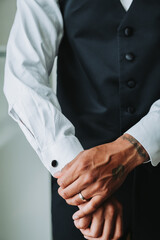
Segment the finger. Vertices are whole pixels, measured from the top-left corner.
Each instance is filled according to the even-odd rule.
[[[58,180],[57,183],[63,188],[67,187],[69,185],[77,179],[80,175],[80,169],[78,167],[80,159],[79,159],[83,152],[83,151],[79,153],[76,158],[67,164],[61,171],[61,176]]]
[[[113,237],[113,239],[120,239],[118,238],[122,237],[123,232],[123,228],[122,215],[120,214],[118,214],[117,219],[115,225],[115,231]]]
[[[89,199],[86,199],[86,196],[85,198],[86,200],[82,200],[79,195],[80,194],[76,194],[74,197],[67,199],[66,200],[67,204],[75,206],[79,206],[80,204],[87,203],[85,202]],[[83,197],[84,197],[84,196],[82,193]]]
[[[103,232],[103,239],[112,239],[113,234],[115,231],[115,226],[116,216],[114,210],[112,208],[108,208],[107,210],[107,214],[106,214],[104,227]]]
[[[111,194],[111,193],[110,189],[106,187],[107,188],[104,188],[104,184],[102,182],[98,181],[96,182],[91,182],[87,184],[83,185],[83,189],[81,189],[81,192],[83,196],[87,199],[90,199],[94,197],[95,196],[99,195],[103,195],[104,200],[106,200]]]
[[[62,174],[65,174],[74,164],[75,166],[76,161],[78,164],[78,160],[81,155],[82,155],[83,151],[81,152],[71,161],[64,166],[61,170]]]
[[[103,231],[104,221],[103,213],[103,209],[104,208],[100,209],[94,214],[91,224],[90,228],[85,229],[81,229],[81,233],[86,236],[88,237],[97,238],[101,236]]]
[[[87,235],[84,235],[87,239],[92,240],[99,240],[103,239],[107,240],[112,238],[111,237],[115,231],[113,230],[115,230],[115,226],[116,216],[117,216],[114,210],[113,206],[109,205],[106,210],[105,213],[105,221],[104,223],[102,235],[98,238],[94,238]]]
[[[90,215],[85,217],[74,221],[74,226],[75,224],[76,228],[81,229],[87,229],[90,225],[92,220],[92,216]]]
[[[78,195],[85,187],[85,183],[83,183],[83,178],[81,175],[81,177],[77,179],[70,185],[65,188],[60,187],[59,192],[59,194],[62,198],[67,199],[71,198],[70,201],[71,204],[69,205],[77,205],[77,201],[75,203],[74,200],[80,200],[79,203],[80,204],[84,203],[83,202],[83,200],[79,198],[79,196]]]
[[[81,204],[83,200],[79,200],[79,198],[78,193],[82,192],[81,193],[86,200],[87,200],[98,194],[101,189],[102,183],[98,182],[94,182],[93,184],[91,177],[90,179],[87,174],[84,176],[82,175],[71,184],[65,188],[62,188],[62,186],[59,190],[59,194],[62,198],[66,199],[70,199],[68,200],[68,204],[73,205],[78,205],[77,203]],[[107,189],[105,193],[105,200],[109,195],[109,190]],[[108,190],[108,194],[107,192]]]
[[[89,237],[84,235],[84,238],[88,240],[102,240],[101,236],[100,238],[98,237],[99,238]],[[104,239],[107,240],[109,239]]]
[[[112,235],[113,229],[115,226],[114,222],[114,218],[107,218],[107,221],[106,219],[103,227],[103,231],[101,236],[97,238],[93,237],[90,237],[86,235],[84,235],[84,239],[85,238],[89,240],[103,240],[101,239],[106,240],[112,239],[109,237]]]
[[[67,199],[67,203],[71,205],[78,206],[78,205],[83,203],[83,201],[79,196],[80,191],[82,195],[86,200],[89,200],[95,196],[100,194],[101,193],[102,195],[101,186],[101,185],[99,182],[95,183],[92,184],[87,187],[86,188],[86,184],[82,184],[83,178],[83,176],[66,188],[61,190],[60,195],[64,198],[64,196],[62,196],[63,194],[67,197],[65,199]],[[110,193],[108,189],[103,193],[104,196],[103,197],[104,200],[109,197]],[[70,196],[74,194],[72,193],[76,194],[74,196],[70,197]],[[79,186],[80,184],[81,182],[81,187]]]
[[[113,207],[112,205],[108,205],[108,206],[105,213],[105,221],[103,229],[103,232],[101,236],[97,238],[94,238],[88,235],[86,235],[84,234],[84,237],[89,240],[102,240],[102,239],[106,240],[111,239],[118,240],[119,238],[120,229],[122,229],[122,217],[121,210],[119,215],[117,215],[117,213]],[[82,229],[83,233],[85,233],[84,231],[83,231]]]
[[[61,175],[62,176],[58,178],[57,182],[60,187],[65,188],[69,185],[73,183],[76,179],[77,180],[80,174],[79,175],[79,171],[76,171],[74,166],[71,166],[68,170],[68,171],[63,172],[62,170]]]
[[[99,195],[94,197],[88,202],[87,202],[83,209],[81,209],[75,213],[74,212],[73,219],[75,220],[83,217],[92,213],[101,205],[104,200],[103,200],[102,196]]]
[[[58,178],[62,177],[62,175],[63,173],[64,175],[68,168],[69,169],[71,167],[72,163],[73,162],[71,162],[67,164],[60,170],[62,171],[59,171],[53,174],[53,177]]]
[[[97,224],[97,221],[95,225],[93,222],[91,225],[93,227],[85,229],[80,229],[81,233],[88,238],[97,238],[101,236],[102,235],[103,227],[104,222],[100,225]],[[100,228],[97,227],[100,226]]]
[[[62,175],[58,178],[57,182],[60,187],[65,188],[69,185],[73,183],[74,181],[78,179],[79,175],[73,168],[69,169],[65,174],[63,173],[60,174]]]
[[[88,240],[103,240],[100,238],[95,238],[89,237],[84,235],[84,238]]]

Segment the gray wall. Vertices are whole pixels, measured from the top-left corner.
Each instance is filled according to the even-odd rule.
[[[7,115],[7,103],[2,91],[3,81],[3,77],[5,58],[0,56],[0,240],[51,240],[51,223],[50,200],[50,175],[34,152],[16,123]],[[0,49],[2,50],[6,44],[11,26],[14,18],[16,7],[16,0],[0,0]]]

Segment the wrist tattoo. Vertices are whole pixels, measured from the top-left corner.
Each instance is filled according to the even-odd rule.
[[[112,175],[115,180],[122,178],[124,174],[124,167],[121,163],[118,167],[113,169],[112,171]]]
[[[141,145],[136,139],[131,136],[127,136],[123,135],[122,137],[123,139],[128,141],[134,146],[137,151],[137,152],[139,155],[140,156],[146,160],[146,161],[149,160],[149,157],[147,153]]]

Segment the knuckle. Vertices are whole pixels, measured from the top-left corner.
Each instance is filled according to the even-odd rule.
[[[97,179],[94,172],[91,171],[89,174],[89,179],[90,183],[96,182]],[[102,188],[102,185],[100,181],[99,183]]]
[[[68,199],[65,200],[67,204],[72,205],[72,202]]]
[[[88,168],[89,163],[88,158],[89,158],[88,151],[89,150],[87,150],[83,151],[80,155],[80,161],[78,162],[78,166],[80,169],[81,170],[87,170]]]
[[[107,210],[109,215],[113,216],[115,211],[114,207],[112,207],[114,206],[110,204],[109,203],[108,208]]]
[[[80,220],[78,225],[80,229],[84,229],[86,226],[85,221],[81,220]]]
[[[69,205],[75,206],[76,205],[72,199],[65,199],[66,203]]]
[[[100,191],[103,192],[103,185],[101,181],[98,181],[94,184],[96,184],[96,188]]]
[[[81,160],[78,165],[78,167],[79,171],[83,171],[84,169],[84,162],[85,161]]]
[[[60,194],[62,198],[67,199],[68,198],[68,194],[64,191],[61,191],[61,194]]]
[[[74,225],[77,227],[75,228],[81,229],[81,225],[79,220],[75,220],[74,223]]]
[[[92,182],[92,178],[90,174],[86,174],[86,176],[84,178],[84,184],[87,185],[91,183]]]
[[[61,188],[58,188],[58,193],[61,197]]]
[[[84,225],[81,223],[79,223],[78,226],[79,229],[84,229]]]
[[[64,181],[60,179],[59,178],[57,182],[60,187],[63,188],[65,187]]]
[[[81,203],[79,199],[75,199],[74,201],[74,205],[78,206],[80,203]]]
[[[97,202],[92,202],[91,205],[91,209],[95,211],[98,207],[98,206]]]
[[[105,190],[105,193],[108,198],[111,194],[111,190],[108,186]]]
[[[101,187],[101,191],[104,196],[105,199],[109,197],[110,195],[110,191],[108,187],[109,186],[105,186],[105,185]]]
[[[88,183],[88,174],[84,176],[83,179],[84,185],[87,185]]]
[[[84,229],[85,227],[85,225],[83,223],[79,223],[79,229]]]

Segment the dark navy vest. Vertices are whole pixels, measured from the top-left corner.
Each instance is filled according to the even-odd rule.
[[[60,0],[60,6],[64,21],[64,36],[59,48],[57,78],[58,76],[57,89],[57,95],[64,114],[75,125],[76,135],[82,144],[84,148],[88,148],[115,140],[119,136],[136,123],[146,114],[154,101],[160,98],[160,0],[134,0],[127,13],[123,8],[119,0]]]
[[[133,0],[132,4],[127,13],[123,8],[119,0],[60,0],[60,6],[64,21],[64,36],[59,49],[57,75],[58,79],[57,84],[57,95],[64,114],[75,125],[76,135],[85,149],[101,144],[113,141],[147,114],[153,102],[160,98],[160,0]],[[124,231],[131,231],[133,240],[143,240],[160,239],[159,222],[155,219],[158,219],[160,214],[160,206],[159,208],[160,197],[157,193],[160,180],[160,165],[154,167],[150,164],[142,164],[129,174],[126,181],[116,193],[123,206],[124,226]]]

